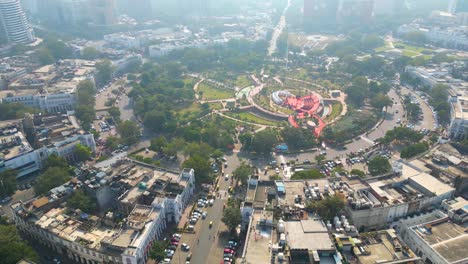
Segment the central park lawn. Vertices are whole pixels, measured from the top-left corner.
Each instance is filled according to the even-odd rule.
[[[279,126],[282,124],[279,122],[273,121],[262,118],[259,117],[247,112],[235,113],[231,113],[233,112],[229,113],[226,113],[226,116],[227,115],[240,120],[257,124],[261,125],[274,126]]]
[[[202,96],[203,100],[221,100],[225,99],[232,98],[235,96],[235,92],[232,90],[224,89],[220,88],[216,88],[209,84],[203,83],[201,83],[198,88],[198,93],[202,93]]]

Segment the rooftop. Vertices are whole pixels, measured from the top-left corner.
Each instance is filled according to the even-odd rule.
[[[18,120],[1,122],[0,123],[0,160],[8,160],[22,155],[31,152],[33,149],[21,131],[21,123]]]
[[[408,249],[408,251],[402,246],[401,242],[397,237],[393,229],[390,229],[379,232],[375,234],[370,233],[362,234],[360,239],[364,246],[362,249],[364,249],[364,252],[361,251],[361,247],[355,247],[353,250],[356,257],[361,264],[388,263],[383,261],[401,261],[405,260],[409,261],[418,259],[412,251]]]
[[[252,225],[253,227],[250,231],[250,235],[247,239],[247,251],[245,257],[247,263],[269,263],[271,260],[271,256],[270,249],[272,241],[272,227],[270,226],[260,224],[260,220],[265,219],[265,217],[262,211],[254,211],[253,216]],[[272,221],[272,214],[271,219]]]
[[[468,223],[460,225],[452,222],[446,218],[445,218],[429,222],[423,225],[419,225],[411,227],[412,230],[435,250],[439,254],[450,263],[463,260],[468,260],[468,252],[466,249],[466,245],[468,245],[468,234],[466,231],[468,227]]]
[[[334,250],[334,244],[329,235],[326,227],[322,220],[318,219],[308,219],[310,220],[290,221],[285,221],[286,238],[288,246],[291,250],[298,249],[305,249],[309,251]]]

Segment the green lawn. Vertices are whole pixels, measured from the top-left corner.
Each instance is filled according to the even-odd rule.
[[[340,115],[342,111],[342,104],[338,102],[334,102],[332,105],[332,110],[330,114],[325,118],[325,122],[327,122],[331,121]]]
[[[245,75],[239,75],[241,76],[237,76],[237,78],[235,82],[235,86],[242,88],[248,86],[252,84],[250,81],[249,77]]]
[[[227,113],[227,115],[240,120],[257,124],[261,125],[274,126],[280,126],[282,122],[278,122],[269,120],[262,118],[259,117],[247,112],[238,113],[234,113],[230,112],[232,113]]]
[[[192,104],[181,105],[177,107],[178,109],[176,113],[180,115],[181,116],[183,120],[189,120],[194,119],[200,117],[202,110],[201,105],[198,103],[190,103]]]
[[[420,55],[420,53],[419,52],[415,52],[410,50],[405,50],[407,49],[403,50],[402,55],[403,53],[403,56],[411,57],[415,57]]]
[[[202,93],[202,96],[203,100],[220,100],[224,99],[233,98],[235,95],[234,91],[225,89],[219,89],[212,86],[203,82],[199,85],[198,90],[198,94]]]
[[[214,110],[218,110],[223,109],[223,107],[221,103],[209,103],[210,109]]]

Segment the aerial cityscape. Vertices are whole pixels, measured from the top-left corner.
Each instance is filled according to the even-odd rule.
[[[468,75],[468,0],[0,0],[0,264],[303,264],[468,264]]]

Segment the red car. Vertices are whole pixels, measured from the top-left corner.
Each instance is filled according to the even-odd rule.
[[[172,240],[171,245],[178,246],[179,243],[177,241],[173,241]]]
[[[231,249],[227,248],[225,248],[224,251],[224,253],[233,254],[235,253],[235,251]]]

